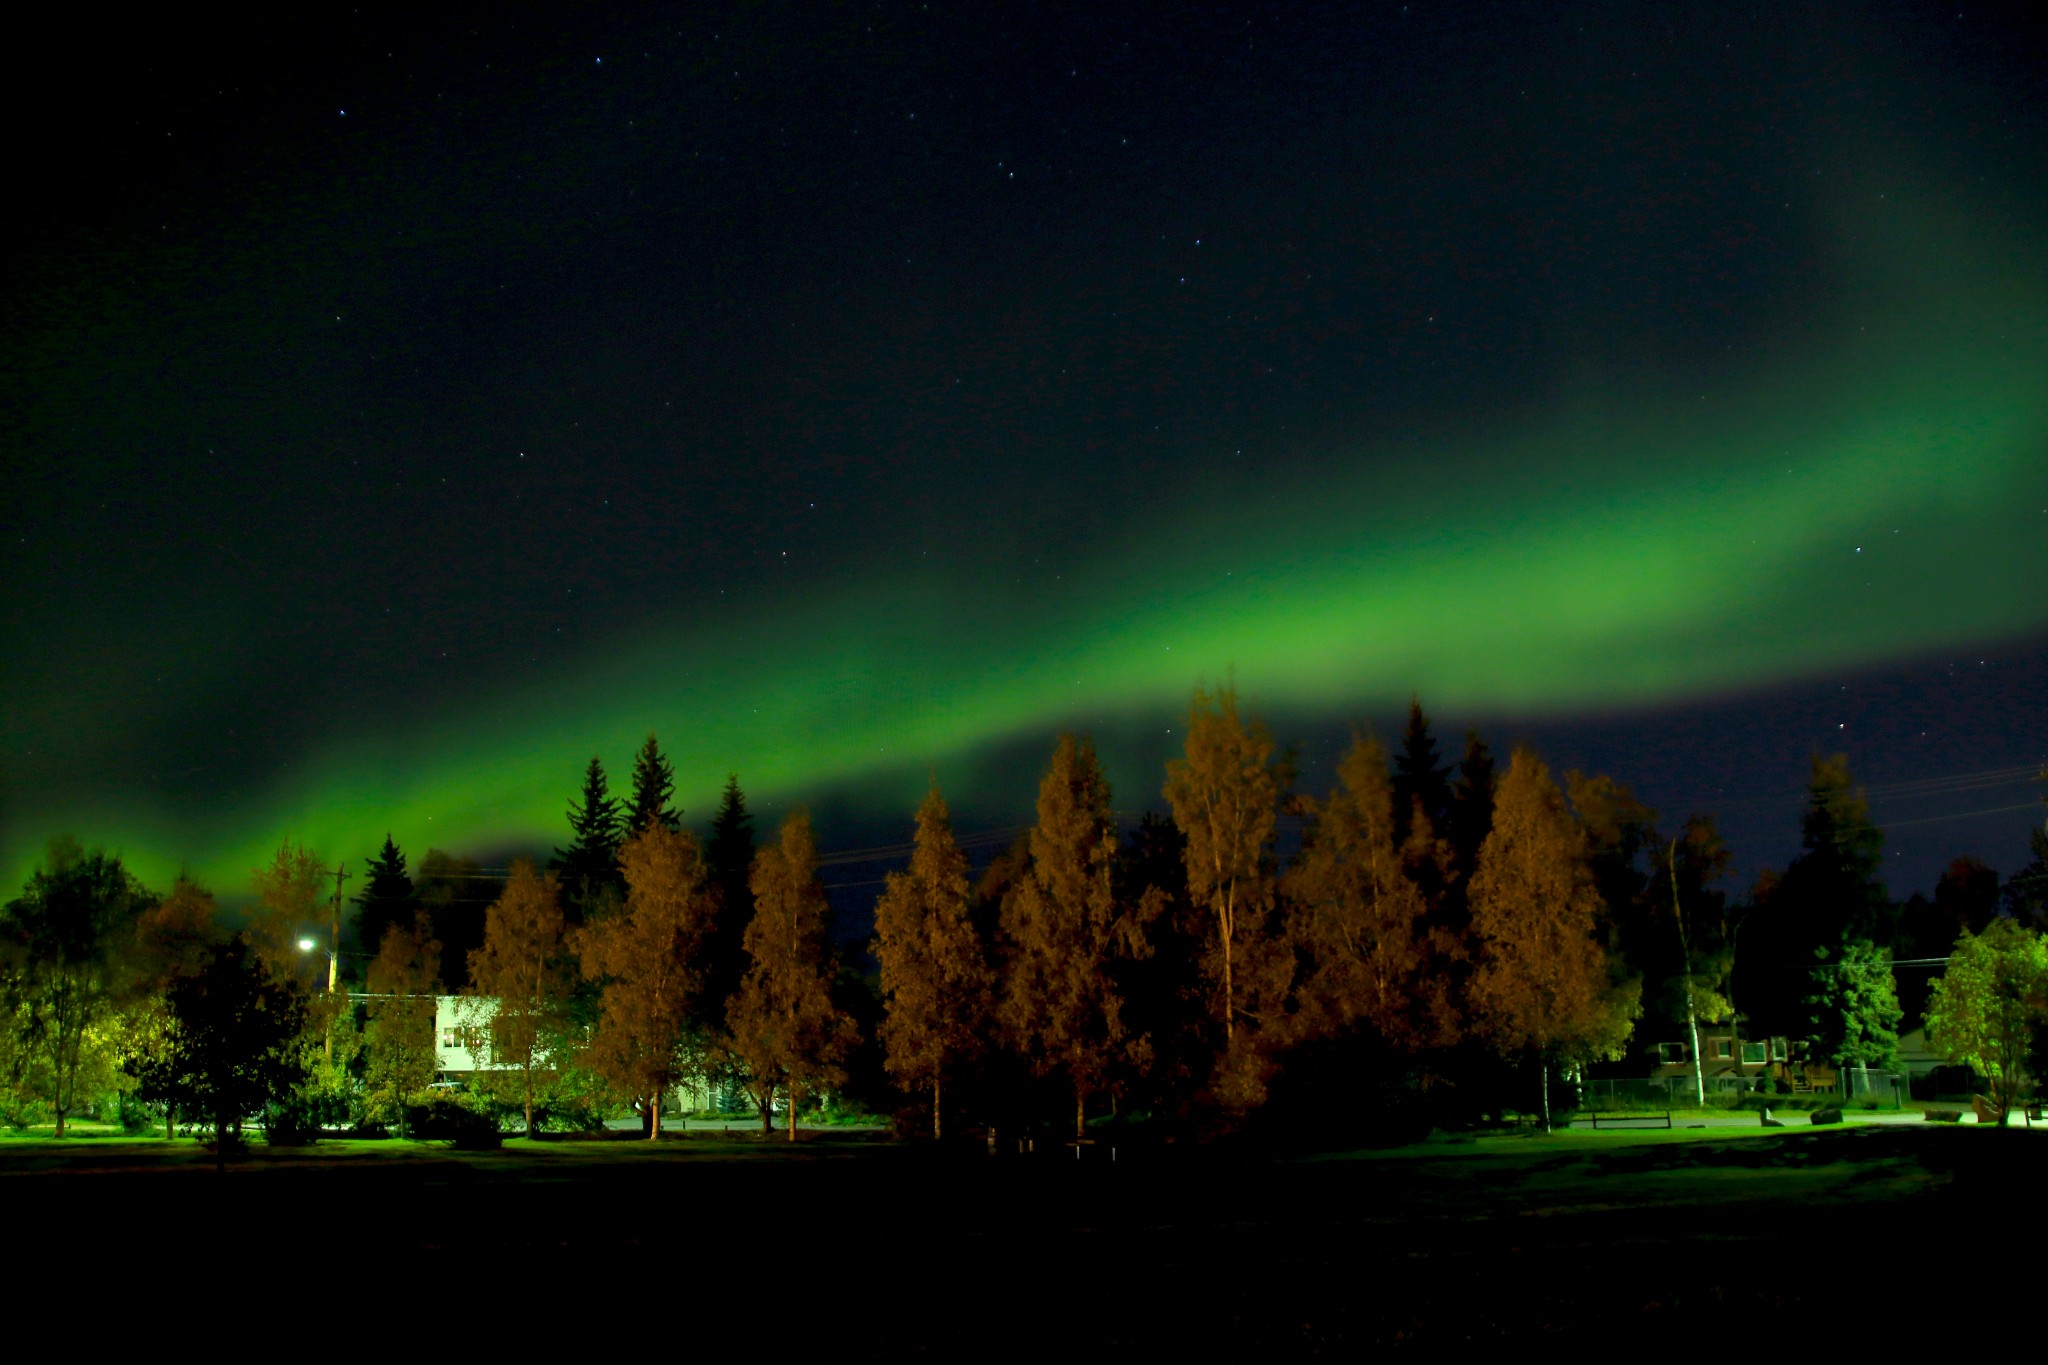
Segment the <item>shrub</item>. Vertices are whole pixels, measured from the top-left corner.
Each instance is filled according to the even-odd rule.
[[[274,1146],[298,1146],[316,1142],[320,1135],[318,1105],[309,1099],[296,1096],[287,1100],[266,1105],[260,1120],[268,1144]]]
[[[502,1136],[495,1116],[452,1095],[436,1094],[425,1103],[406,1107],[406,1130],[411,1139],[423,1141],[448,1141],[461,1150],[494,1150],[502,1145]]]
[[[1815,1125],[1825,1125],[1840,1124],[1844,1122],[1843,1110],[1838,1106],[1831,1106],[1813,1111],[1810,1121]]]
[[[1928,1121],[1946,1123],[1960,1123],[1961,1114],[1959,1110],[1949,1109],[1929,1109],[1924,1112],[1924,1118]]]
[[[151,1108],[134,1099],[132,1095],[124,1092],[117,1097],[115,1118],[125,1135],[133,1135],[147,1133],[154,1129],[157,1117]]]

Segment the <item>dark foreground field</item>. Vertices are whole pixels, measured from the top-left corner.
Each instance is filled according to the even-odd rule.
[[[91,1142],[0,1145],[0,1189],[15,1256],[32,1292],[89,1291],[144,1339],[159,1321],[224,1330],[238,1355],[254,1329],[340,1346],[399,1340],[425,1325],[465,1341],[507,1336],[531,1346],[579,1342],[593,1355],[669,1339],[682,1356],[722,1343],[785,1354],[1007,1356],[1026,1346],[1086,1357],[1125,1352],[1348,1354],[1353,1346],[1539,1340],[1631,1355],[1716,1345],[1740,1351],[1826,1341],[1995,1340],[2037,1336],[2047,1135],[1967,1129],[1872,1127],[1759,1134],[1581,1134],[1437,1144],[1390,1153],[1285,1160],[1201,1155],[993,1160],[877,1143],[810,1141],[796,1147],[690,1139],[660,1145],[551,1143],[473,1155],[397,1144],[337,1144],[252,1156],[219,1177],[191,1145]]]

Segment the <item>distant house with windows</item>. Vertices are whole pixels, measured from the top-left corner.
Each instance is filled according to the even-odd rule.
[[[1700,1028],[1700,1077],[1709,1091],[1748,1091],[1762,1078],[1787,1083],[1796,1091],[1830,1091],[1835,1088],[1835,1068],[1808,1061],[1783,1038],[1738,1038],[1734,1030],[1725,1026]],[[1644,1055],[1653,1081],[1689,1081],[1692,1076],[1692,1045],[1682,1041],[1650,1043]]]
[[[491,1055],[489,1035],[491,1022],[497,1011],[497,1000],[490,997],[443,995],[436,997],[435,1032],[438,1076],[442,1082],[461,1083],[479,1072],[505,1072],[519,1070],[514,1063],[496,1061]],[[690,1112],[712,1108],[712,1094],[707,1083],[697,1080],[683,1083],[664,1096],[664,1112]]]
[[[518,1069],[508,1063],[495,1062],[490,1056],[488,1028],[497,1011],[496,998],[446,995],[436,997],[435,1033],[437,1048],[437,1070],[444,1079],[454,1080],[479,1071],[503,1071]]]

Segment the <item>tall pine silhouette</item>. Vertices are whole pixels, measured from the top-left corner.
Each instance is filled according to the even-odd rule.
[[[1393,787],[1396,846],[1407,842],[1418,808],[1429,823],[1431,835],[1444,835],[1453,799],[1448,767],[1441,763],[1428,718],[1417,698],[1411,698],[1408,718],[1394,766]]]
[[[668,804],[674,789],[672,762],[660,752],[656,736],[651,732],[636,756],[632,777],[631,797],[624,814],[622,837],[629,838],[638,834],[653,820],[672,832],[680,829],[680,812]]]
[[[379,950],[387,930],[395,924],[410,930],[418,905],[416,888],[407,868],[407,860],[388,833],[382,850],[367,863],[365,888],[353,898],[357,909],[357,937],[361,952],[367,956]]]
[[[620,803],[609,795],[606,775],[600,757],[592,756],[580,793],[568,810],[568,817],[573,837],[568,847],[556,850],[548,866],[559,873],[570,905],[585,916],[609,893],[616,895],[619,885],[618,854],[622,839]]]
[[[716,918],[706,949],[708,978],[704,997],[711,1014],[703,1022],[715,1028],[723,1026],[724,1002],[737,991],[747,965],[743,944],[746,927],[754,915],[754,903],[749,881],[755,852],[752,819],[736,774],[729,774],[705,849],[708,880],[718,899]]]

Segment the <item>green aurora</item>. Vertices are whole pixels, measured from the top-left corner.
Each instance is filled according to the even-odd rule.
[[[1271,715],[1360,716],[1420,692],[1436,707],[1470,714],[1556,715],[1683,702],[2037,631],[2048,623],[2042,519],[2048,451],[2048,311],[2035,253],[1982,229],[1894,208],[1843,239],[1844,277],[1857,282],[1834,325],[1713,377],[1594,375],[1561,387],[1547,408],[1478,432],[1448,424],[1421,449],[1385,450],[1361,430],[1355,451],[1289,466],[1315,472],[1290,484],[1250,470],[1238,490],[1189,489],[1177,506],[1150,508],[1125,541],[1020,585],[986,574],[891,569],[881,550],[839,590],[771,605],[734,630],[681,621],[616,640],[580,663],[397,732],[341,734],[241,801],[198,810],[98,802],[7,821],[6,874],[19,882],[48,832],[67,828],[121,851],[153,883],[184,865],[231,896],[284,836],[327,858],[360,859],[390,830],[409,851],[553,844],[583,761],[599,751],[616,776],[650,728],[675,758],[682,804],[702,816],[730,769],[765,809],[849,786],[908,813],[929,770],[959,797],[989,796],[983,754],[1064,727],[1170,727],[1195,683],[1233,674],[1253,707]],[[1112,771],[1138,805],[1156,781],[1111,745]]]

